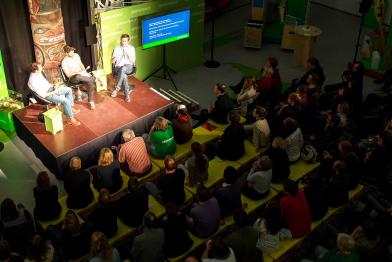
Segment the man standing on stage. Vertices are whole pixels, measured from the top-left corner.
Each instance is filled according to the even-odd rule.
[[[95,86],[94,85],[95,81],[95,77],[88,73],[86,69],[81,61],[80,56],[75,52],[75,48],[70,46],[65,46],[64,51],[66,55],[62,61],[61,65],[65,75],[69,78],[71,83],[76,84],[80,83],[84,83],[88,85],[88,100],[90,104],[90,109],[95,109],[94,96],[93,98]]]
[[[39,63],[32,63],[32,71],[29,78],[28,85],[30,89],[40,96],[53,103],[60,104],[64,105],[64,114],[68,117],[70,124],[77,126],[81,124],[72,116],[80,111],[80,110],[72,108],[74,103],[73,102],[73,94],[71,88],[65,86],[61,86],[57,87],[49,83],[42,73],[42,65]]]
[[[128,81],[128,75],[129,75],[135,72],[135,63],[136,59],[135,48],[129,44],[130,40],[130,36],[127,34],[122,34],[120,40],[121,45],[115,48],[112,57],[112,63],[114,66],[115,73],[117,74],[117,81],[115,89],[110,96],[116,97],[118,93],[122,86],[124,86],[125,101],[130,103],[130,94],[132,90],[129,86]]]

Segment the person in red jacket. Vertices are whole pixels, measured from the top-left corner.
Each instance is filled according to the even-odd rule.
[[[310,210],[305,197],[303,190],[299,191],[297,183],[291,180],[286,180],[284,183],[284,192],[286,195],[280,200],[280,204],[282,216],[284,220],[287,224],[294,238],[303,237],[311,231],[311,223],[312,223]]]

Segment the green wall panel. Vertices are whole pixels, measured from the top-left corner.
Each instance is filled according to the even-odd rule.
[[[2,54],[0,49],[0,98],[4,97],[8,97],[8,93],[6,79],[4,65],[2,58]]]
[[[199,65],[202,61],[203,57],[204,25],[204,1],[196,0],[156,0],[145,3],[100,13],[103,65],[106,74],[111,73],[111,58],[113,50],[120,42],[120,35],[127,32],[131,37],[131,43],[136,49],[137,78],[143,79],[162,64],[162,46],[155,47],[148,49],[141,49],[141,20],[145,17],[152,17],[167,13],[178,11],[191,8],[191,19],[190,38],[167,44],[166,49],[166,59],[167,65],[176,70],[179,71]]]

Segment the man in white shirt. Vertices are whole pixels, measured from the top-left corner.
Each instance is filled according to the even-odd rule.
[[[73,115],[79,112],[81,110],[74,109],[72,108],[73,104],[73,98],[72,89],[65,86],[61,86],[57,87],[49,83],[42,73],[42,64],[35,62],[32,65],[32,71],[29,78],[28,84],[29,88],[40,96],[54,103],[64,105],[64,114],[68,117],[70,124],[77,126],[81,123],[75,119]]]
[[[122,86],[124,86],[125,101],[130,103],[130,95],[129,97],[131,91],[128,82],[128,75],[129,75],[135,72],[135,63],[136,59],[135,48],[129,44],[130,40],[130,36],[127,34],[122,34],[120,40],[120,46],[115,47],[112,57],[112,64],[114,64],[114,69],[117,76],[117,81],[115,89],[110,96],[116,97],[118,93]]]
[[[65,46],[64,51],[66,55],[61,63],[62,68],[65,74],[70,80],[71,83],[76,84],[80,83],[84,83],[88,85],[88,100],[90,104],[90,109],[95,109],[94,98],[95,81],[95,77],[88,73],[87,73],[86,69],[81,61],[80,56],[75,52],[75,48],[70,46]]]

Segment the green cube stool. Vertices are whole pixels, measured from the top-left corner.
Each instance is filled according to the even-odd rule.
[[[60,131],[64,130],[63,129],[62,112],[56,108],[53,108],[43,113],[45,122],[46,131],[51,132],[53,135]]]

